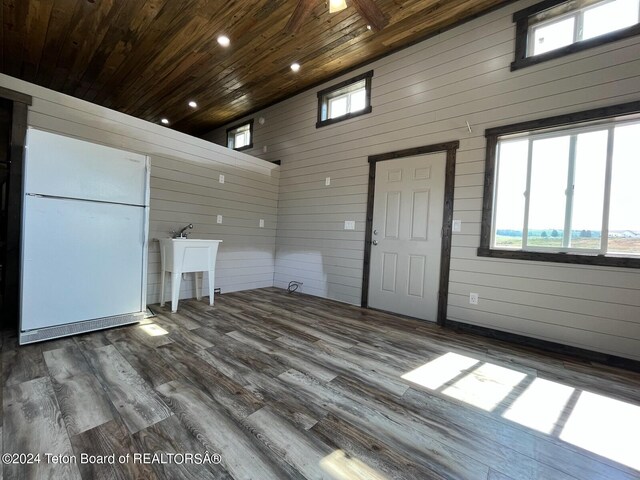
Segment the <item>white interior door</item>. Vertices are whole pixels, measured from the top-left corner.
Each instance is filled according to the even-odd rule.
[[[368,303],[371,307],[435,322],[437,317],[444,199],[446,158],[445,152],[378,162],[376,168],[372,244],[371,249]]]

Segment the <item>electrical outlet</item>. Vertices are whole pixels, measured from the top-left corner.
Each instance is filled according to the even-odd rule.
[[[469,303],[473,305],[478,305],[479,301],[479,295],[476,293],[470,293],[469,299]]]
[[[347,220],[344,223],[344,229],[347,230],[355,230],[355,221]]]
[[[461,220],[453,220],[452,229],[453,232],[461,232],[462,223]]]
[[[217,215],[217,222],[218,224],[222,224],[223,220],[223,216],[221,215]]]
[[[225,182],[225,176],[221,174],[219,176],[219,183],[224,184]]]
[[[330,186],[331,180],[331,178],[330,177],[326,177],[325,182],[325,186]]]
[[[260,228],[264,228],[265,224],[264,219],[260,219],[259,222],[259,226]]]

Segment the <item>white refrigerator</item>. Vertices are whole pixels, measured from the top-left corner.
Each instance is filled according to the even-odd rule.
[[[149,164],[147,156],[30,128],[28,132],[25,165],[22,244],[20,344],[28,343],[136,322],[142,319],[146,310],[146,278],[149,198]]]

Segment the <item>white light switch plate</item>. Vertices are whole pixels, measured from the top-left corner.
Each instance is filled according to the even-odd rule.
[[[330,177],[326,177],[325,182],[325,186],[330,186],[331,180],[331,178]]]
[[[217,223],[220,224],[223,222],[223,216],[221,215],[217,215]]]
[[[453,232],[461,232],[462,223],[461,220],[453,220],[453,223],[452,228]]]
[[[344,223],[344,229],[347,230],[355,230],[355,221],[347,220]]]
[[[221,174],[219,176],[219,183],[224,184],[225,182],[225,176]]]
[[[264,219],[260,219],[259,222],[259,226],[260,228],[264,228]]]

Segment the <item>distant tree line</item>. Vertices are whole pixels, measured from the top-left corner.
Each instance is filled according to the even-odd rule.
[[[548,230],[529,230],[528,235],[530,237],[536,237],[549,238],[547,237],[557,238],[563,236],[563,232],[556,229],[550,229]],[[602,232],[598,231],[593,231],[584,229],[582,230],[572,230],[571,235],[574,238],[578,237],[583,238],[600,238]],[[498,229],[495,234],[510,237],[523,237],[523,231],[521,230],[509,229]]]

